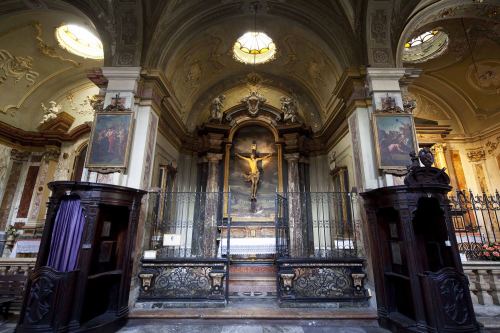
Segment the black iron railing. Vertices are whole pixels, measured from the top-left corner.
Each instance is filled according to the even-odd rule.
[[[500,241],[500,195],[497,190],[494,195],[487,195],[486,193],[475,195],[471,190],[467,191],[457,191],[449,197],[451,206],[451,213],[459,251],[465,255],[468,260],[476,260],[491,259],[484,249],[492,244],[498,244]]]
[[[153,303],[153,307],[163,303],[154,303],[160,301],[193,301],[204,302],[209,301],[226,303],[228,299],[229,253],[230,234],[231,224],[227,214],[230,208],[224,213],[224,204],[230,205],[230,194],[214,192],[173,192],[155,191],[149,193],[149,201],[145,236],[148,241],[146,249],[155,253],[154,257],[144,257],[139,275],[141,286],[139,301]]]
[[[157,258],[163,259],[180,258],[195,258],[206,259],[221,258],[221,241],[229,242],[229,234],[230,230],[227,215],[224,216],[223,208],[224,202],[230,204],[230,194],[215,192],[167,192],[159,191],[149,193],[149,210],[147,218],[149,227],[148,231],[149,249],[157,251]],[[223,223],[225,228],[220,228]]]
[[[276,231],[277,257],[308,258],[344,258],[357,256],[357,239],[355,229],[357,221],[355,213],[357,197],[357,193],[343,192],[289,192],[277,196],[276,203]]]

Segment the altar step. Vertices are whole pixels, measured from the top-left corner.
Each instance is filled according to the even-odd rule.
[[[238,263],[236,264],[231,264],[229,270],[229,296],[233,299],[243,299],[247,300],[252,299],[276,298],[276,273],[277,275],[276,266],[270,263]]]

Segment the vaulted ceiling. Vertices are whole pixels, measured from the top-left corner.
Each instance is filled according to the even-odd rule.
[[[495,83],[474,82],[474,77],[467,79],[471,64],[470,55],[456,56],[460,45],[456,18],[446,12],[455,2],[457,16],[472,1],[400,0],[189,0],[108,0],[4,0],[0,6],[0,48],[13,56],[33,57],[30,70],[37,73],[35,83],[30,85],[25,78],[16,83],[7,81],[0,88],[0,120],[14,126],[32,130],[37,126],[31,120],[41,118],[40,104],[61,95],[64,89],[87,84],[86,71],[103,66],[138,66],[161,71],[166,78],[180,118],[190,130],[208,117],[208,106],[214,97],[222,93],[227,94],[226,109],[251,90],[259,90],[268,95],[269,104],[279,108],[279,96],[288,95],[297,98],[302,118],[315,130],[320,130],[340,100],[334,93],[338,80],[346,68],[368,65],[381,66],[402,66],[400,59],[401,42],[414,34],[439,24],[449,30],[450,50],[441,57],[422,64],[404,64],[425,69],[414,90],[431,100],[434,87],[442,100],[442,105],[453,113],[460,113],[455,96],[461,96],[470,113],[478,113],[477,119],[485,119],[497,113],[499,106],[495,98]],[[58,48],[52,30],[64,22],[78,22],[99,33],[105,48],[105,61],[85,60]],[[232,56],[232,46],[237,37],[253,27],[252,5],[255,1],[260,5],[257,14],[257,27],[273,38],[278,48],[276,59],[266,64],[253,66],[236,62]],[[498,41],[485,38],[477,43],[477,51],[484,55],[476,57],[484,68],[497,68]],[[36,22],[42,23],[42,41],[56,52],[44,55],[37,37]],[[379,64],[371,57],[384,48],[390,46],[388,64]],[[422,13],[433,12],[420,19],[420,24],[411,23]],[[498,33],[498,25],[489,25],[489,30]],[[467,122],[466,117],[459,114],[456,121]],[[485,91],[479,92],[477,88],[487,84]],[[471,125],[466,131],[474,132],[477,128]],[[24,29],[13,29],[25,24]]]

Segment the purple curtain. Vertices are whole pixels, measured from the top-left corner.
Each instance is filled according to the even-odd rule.
[[[79,198],[69,198],[61,201],[61,203],[55,219],[52,235],[49,255],[47,265],[48,266],[58,271],[65,272],[74,270],[77,263],[78,252],[82,236],[85,220]]]

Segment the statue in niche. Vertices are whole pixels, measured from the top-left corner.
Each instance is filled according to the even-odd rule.
[[[58,118],[57,117],[57,115],[61,112],[61,108],[55,101],[51,101],[50,100],[49,105],[48,109],[44,104],[45,103],[41,103],[41,106],[43,110],[43,116],[42,120],[39,124],[43,124],[52,119]]]
[[[223,108],[224,104],[223,103],[225,99],[225,95],[221,94],[213,99],[211,106],[211,120],[222,122],[223,116]]]
[[[246,181],[251,183],[251,192],[250,201],[256,201],[256,197],[258,185],[260,178],[260,172],[258,166],[258,161],[263,161],[271,157],[272,153],[262,157],[256,157],[256,145],[253,143],[250,157],[246,157],[236,153],[236,156],[244,160],[248,163],[250,170],[247,174],[243,174]]]
[[[284,122],[291,121],[289,122],[294,123],[298,122],[297,115],[297,111],[296,104],[294,99],[290,97],[283,96],[280,98],[281,106],[281,110],[282,110],[284,114],[283,119]]]
[[[260,104],[266,102],[266,98],[265,98],[260,94],[256,91],[252,91],[250,94],[241,100],[242,103],[246,103],[248,112],[249,112],[251,116],[256,116],[259,111]]]

